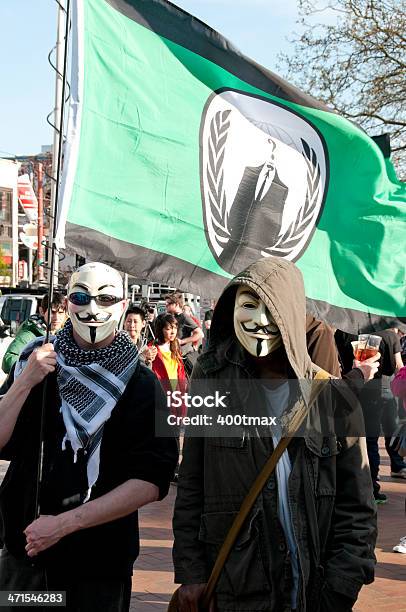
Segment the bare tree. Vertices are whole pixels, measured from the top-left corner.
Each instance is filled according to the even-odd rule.
[[[405,108],[406,86],[406,0],[330,0],[323,8],[319,8],[320,3],[313,0],[298,0],[301,19],[301,32],[291,41],[295,44],[293,56],[281,55],[279,66],[288,78],[314,97],[324,101],[330,107],[361,126],[371,135],[390,133],[394,163],[399,177],[406,177],[406,112]],[[334,12],[337,18],[320,24],[317,13]]]

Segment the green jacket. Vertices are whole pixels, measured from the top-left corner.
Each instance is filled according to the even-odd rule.
[[[39,315],[34,315],[22,323],[18,330],[15,338],[8,348],[3,358],[2,365],[2,370],[8,375],[17,360],[24,346],[37,337],[45,335],[46,325],[45,327],[44,319]]]

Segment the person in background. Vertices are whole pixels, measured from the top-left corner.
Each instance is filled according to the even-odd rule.
[[[189,304],[184,304],[183,309],[182,307],[183,314],[184,314],[192,319],[198,326],[201,330],[201,323],[198,318],[194,315],[192,308]],[[198,350],[200,345],[201,345],[201,339],[193,343],[193,346],[194,350]]]
[[[391,388],[393,395],[401,400],[403,405],[400,414],[400,425],[398,428],[399,434],[399,438],[396,443],[398,452],[401,457],[406,457],[406,366],[403,366],[397,373],[391,383]]]
[[[398,328],[390,328],[375,334],[382,337],[383,341],[380,346],[385,345],[385,354],[383,355],[382,370],[382,401],[383,405],[381,422],[383,431],[385,438],[385,447],[390,459],[391,471],[391,478],[397,478],[406,479],[406,464],[404,460],[394,448],[390,445],[393,433],[397,426],[398,418],[398,404],[391,389],[391,381],[393,377],[403,366],[401,351],[400,338],[398,332]]]
[[[200,342],[203,337],[203,332],[190,316],[183,314],[182,309],[184,304],[182,295],[178,292],[166,296],[166,304],[167,312],[175,316],[178,326],[177,337],[179,341],[187,375],[190,376],[198,354],[193,348],[193,343]]]
[[[336,328],[334,335],[335,344],[337,348],[341,371],[341,375],[345,374],[351,370],[354,358],[353,348],[351,344],[352,341],[357,341],[358,337],[357,335],[348,333]]]
[[[307,350],[312,361],[314,363],[328,372],[333,376],[337,378],[341,378],[341,371],[338,353],[334,338],[334,331],[329,325],[322,321],[317,319],[312,314],[306,314],[306,338]]]
[[[385,447],[391,461],[391,478],[406,478],[405,470],[406,466],[404,461],[390,445],[392,434],[396,426],[396,415],[397,407],[389,387],[391,377],[402,365],[400,353],[401,350],[396,328],[372,333],[382,338],[379,350],[381,354],[380,365],[373,381],[369,381],[364,387],[360,396],[366,428],[367,435],[366,440],[375,500],[377,504],[383,504],[387,502],[387,496],[380,491],[380,485],[378,480],[380,463],[379,446],[378,441],[381,434],[381,424],[385,435]],[[350,370],[353,357],[353,350],[350,341],[356,341],[358,336],[350,334],[337,330],[335,336],[344,375]]]
[[[64,295],[60,293],[54,293],[50,311],[49,310],[49,299],[47,294],[42,299],[38,314],[33,315],[21,324],[13,341],[9,346],[3,358],[2,369],[8,375],[16,362],[21,352],[26,345],[37,337],[45,336],[49,316],[51,316],[51,333],[54,333],[62,327],[66,320],[66,299]]]
[[[203,329],[205,338],[204,339],[204,349],[207,349],[209,345],[210,338],[210,334],[211,322],[213,317],[214,309],[214,305],[206,311],[204,317],[204,322],[203,320],[204,325]]]
[[[131,339],[138,348],[140,359],[149,367],[156,355],[157,350],[154,346],[148,347],[146,344],[145,334],[146,324],[146,315],[144,310],[137,306],[129,308],[126,312],[123,329],[129,334]]]
[[[178,325],[175,316],[170,314],[161,314],[156,320],[156,336],[155,345],[156,353],[152,363],[152,369],[159,380],[165,392],[172,391],[180,391],[185,394],[187,388],[187,381],[178,339],[177,340]],[[183,402],[177,416],[185,416],[186,412],[186,408]]]
[[[195,321],[189,316],[183,313],[182,309],[184,305],[182,296],[178,293],[174,293],[166,296],[166,304],[167,312],[175,316],[178,326],[178,334],[177,336],[183,357],[193,350],[192,345],[203,337],[203,333]]]
[[[391,388],[393,395],[403,401],[403,410],[402,419],[403,423],[399,430],[397,438],[397,451],[401,457],[406,457],[406,366],[403,366],[397,373],[391,384]],[[396,552],[406,554],[406,535],[400,538],[399,543],[393,547],[393,551]]]
[[[187,379],[179,342],[177,338],[178,326],[175,316],[167,313],[158,316],[155,325],[156,337],[154,345],[150,347],[157,351],[152,363],[152,369],[160,382],[165,393],[177,391],[183,395],[187,390]],[[182,398],[179,408],[171,406],[170,412],[178,417],[184,417],[187,413],[187,408],[185,403]],[[183,443],[183,428],[180,427],[176,436],[180,462]],[[179,461],[174,474],[173,482],[177,482],[179,467]]]
[[[401,349],[401,356],[403,365],[406,365],[406,333],[402,332],[403,331],[398,330],[398,335],[400,343]]]
[[[185,315],[190,317],[200,328],[201,326],[201,324],[199,320],[194,314],[194,312],[192,308],[189,304],[184,304],[182,310]]]
[[[142,332],[145,328],[146,323],[145,318],[145,314],[144,310],[139,307],[135,306],[136,307],[131,307],[126,311],[124,323],[123,327],[125,331],[129,334],[131,339],[140,350],[141,344],[141,336]]]
[[[148,343],[152,342],[155,338],[155,322],[158,315],[157,309],[156,305],[152,304],[145,304],[146,320],[146,338]]]
[[[367,384],[361,396],[361,402],[368,420],[371,416],[372,411],[380,421],[385,439],[385,447],[390,459],[391,477],[396,478],[406,479],[406,463],[396,450],[391,447],[390,442],[397,425],[397,403],[392,394],[390,386],[391,378],[402,368],[401,349],[397,328],[391,328],[373,333],[383,338],[379,349],[382,355],[380,367],[375,377],[375,381]],[[379,470],[380,460],[379,462],[378,438],[369,436],[367,440],[368,453],[370,457],[370,465],[372,456],[371,473],[373,477]],[[388,497],[379,491],[380,484],[374,479],[375,500],[379,503],[386,503]],[[365,402],[362,396],[366,393]]]

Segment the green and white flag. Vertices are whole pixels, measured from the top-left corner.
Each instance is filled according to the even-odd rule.
[[[230,277],[261,256],[275,255],[295,261],[304,275],[309,311],[350,332],[382,325],[405,316],[405,191],[374,141],[359,128],[238,52],[225,38],[200,21],[165,0],[76,0],[72,33],[71,105],[63,182],[63,197],[58,237],[61,246],[66,231],[66,244],[87,258],[102,260],[141,279],[164,282],[206,297],[216,297]]]

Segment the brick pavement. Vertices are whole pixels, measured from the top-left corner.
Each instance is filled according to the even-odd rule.
[[[162,612],[167,609],[170,597],[175,588],[173,581],[172,548],[173,540],[171,522],[176,491],[176,485],[171,485],[169,495],[163,501],[152,504],[140,510],[140,537],[141,553],[136,562],[133,578],[133,589],[130,612],[156,612],[159,608]]]
[[[378,561],[375,582],[363,588],[353,612],[387,611],[406,612],[406,555],[392,552],[392,547],[398,543],[400,537],[406,535],[406,517],[405,512],[406,490],[406,481],[400,481],[390,478],[389,460],[385,452],[382,440],[381,451],[381,490],[387,494],[389,500],[387,504],[378,506],[378,526],[379,532],[376,553]],[[171,594],[174,590],[171,555],[172,536],[171,527],[171,520],[173,504],[176,493],[176,486],[172,485],[169,496],[161,502],[148,506],[140,511],[141,553],[135,565],[131,612],[148,612],[165,611]]]
[[[389,500],[387,504],[378,507],[378,519],[379,533],[376,551],[378,560],[375,582],[362,590],[359,600],[354,608],[354,612],[387,611],[406,612],[406,555],[391,552],[393,545],[397,543],[400,537],[406,535],[406,517],[405,512],[406,490],[406,481],[397,481],[389,477],[389,460],[381,447],[382,466],[381,471],[381,490],[388,495]],[[150,505],[140,510],[141,553],[135,565],[133,580],[133,589],[130,612],[165,612],[171,595],[174,590],[172,560],[171,556],[172,542],[171,520],[174,500],[176,495],[176,486],[171,484],[170,493],[165,500]],[[0,462],[0,482],[5,471],[6,466],[5,462]]]
[[[381,460],[380,477],[381,491],[388,495],[388,504],[378,506],[378,538],[376,550],[376,554],[378,561],[375,572],[375,581],[363,589],[354,610],[357,612],[386,611],[406,612],[406,555],[392,552],[393,546],[398,543],[400,537],[406,536],[406,480],[397,480],[390,477],[390,463],[384,448],[383,439],[381,439],[380,450]]]

